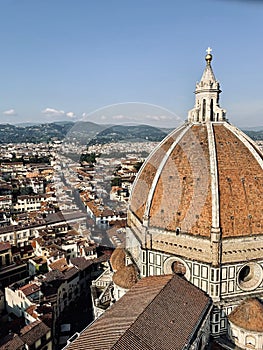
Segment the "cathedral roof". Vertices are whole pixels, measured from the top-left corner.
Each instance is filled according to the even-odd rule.
[[[246,330],[251,331],[263,333],[263,305],[257,298],[251,298],[244,301],[232,311],[228,318],[231,322],[237,326]]]
[[[129,223],[136,222],[149,230],[153,228],[177,234],[182,233],[197,237],[210,238],[212,232],[220,232],[221,238],[243,237],[263,234],[263,156],[255,143],[246,135],[227,121],[226,116],[226,111],[219,106],[219,95],[221,91],[218,83],[215,78],[211,65],[212,56],[210,52],[206,57],[206,66],[201,81],[197,84],[195,93],[196,97],[195,107],[189,111],[188,121],[176,129],[161,142],[148,158],[141,169],[134,184],[130,202]]]
[[[192,342],[196,330],[204,322],[204,317],[209,313],[212,303],[210,298],[202,291],[184,279],[176,275],[163,275],[143,278],[137,283],[120,299],[98,319],[87,328],[80,335],[73,343],[67,346],[67,350],[111,349],[117,350],[126,349],[124,350],[146,349],[150,350],[159,349],[183,349]]]
[[[145,217],[147,227],[155,227],[175,232],[178,227],[181,232],[208,237],[210,236],[212,227],[221,227],[222,238],[262,234],[263,230],[262,212],[263,194],[263,158],[256,146],[250,139],[239,130],[226,122],[221,123],[185,124],[173,132],[162,142],[148,159],[138,177],[133,190],[130,205],[130,209],[142,223]]]
[[[123,248],[117,247],[113,252],[110,259],[110,262],[113,270],[116,271],[125,266],[125,262],[126,256],[125,251]]]
[[[113,282],[120,287],[126,289],[130,289],[138,280],[138,273],[136,268],[135,265],[131,264],[121,268],[113,274]]]

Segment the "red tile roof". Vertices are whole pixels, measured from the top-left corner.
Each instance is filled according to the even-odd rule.
[[[254,155],[256,151],[258,159],[263,160],[262,154],[258,152],[252,140],[245,143],[240,135],[237,135],[234,128],[223,123],[214,123],[212,127],[214,138],[214,145],[209,141],[208,132],[209,123],[205,124],[192,125],[186,133],[187,122],[181,129],[177,129],[166,138],[156,149],[145,163],[135,182],[131,196],[130,211],[142,222],[145,215],[149,215],[149,227],[157,227],[164,230],[175,231],[178,226],[182,232],[197,236],[210,237],[212,224],[212,205],[215,200],[211,177],[213,170],[209,165],[215,162],[218,174],[218,183],[215,190],[219,193],[219,206],[218,217],[223,238],[256,235],[262,235],[262,212],[263,184],[262,167]],[[175,146],[172,145],[180,134],[182,136]],[[215,157],[211,151],[213,146]]]
[[[120,287],[126,289],[130,289],[138,280],[138,273],[137,269],[134,264],[129,264],[131,265],[125,266],[123,267],[114,273],[113,278],[113,282]]]
[[[204,316],[209,312],[212,305],[211,299],[202,291],[184,279],[176,275],[162,275],[143,278],[97,320],[94,323],[81,333],[79,337],[67,347],[67,350],[102,350],[106,349],[123,350],[150,349],[148,350],[167,349],[183,349],[191,339],[193,333],[203,320]]]
[[[16,334],[10,334],[0,340],[0,350],[23,350],[24,348],[24,343],[20,337]]]
[[[116,248],[113,252],[110,259],[111,267],[112,265],[113,270],[117,270],[125,266],[125,261],[126,257],[125,250],[122,248]]]
[[[263,333],[263,304],[256,298],[251,298],[244,301],[232,311],[228,318],[234,324],[239,327],[247,330],[252,331]]]
[[[36,291],[40,291],[40,286],[38,286],[38,285],[34,283],[29,283],[31,284],[28,284],[24,286],[19,288],[23,293],[26,296],[28,296],[32,294],[38,292]]]
[[[21,339],[27,344],[29,345],[29,346],[34,344],[38,339],[41,339],[41,337],[47,334],[50,330],[50,328],[43,322],[38,320],[28,325],[21,329],[20,334]]]
[[[65,258],[60,258],[62,259],[59,259],[50,264],[49,266],[51,269],[52,270],[57,270],[62,272],[68,270],[70,268]]]

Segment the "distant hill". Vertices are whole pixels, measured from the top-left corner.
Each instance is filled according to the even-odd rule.
[[[128,141],[132,142],[141,141],[160,141],[169,133],[174,129],[170,128],[159,128],[146,125],[137,125],[133,126],[121,125],[106,125],[98,124],[86,121],[80,121],[75,123],[64,121],[63,122],[59,122],[40,124],[32,124],[28,125],[24,124],[20,125],[0,124],[0,143],[13,143],[34,142],[32,143],[46,142],[65,139],[71,141],[77,141],[84,145],[104,144],[111,142],[117,142]],[[263,126],[261,130],[242,130],[254,140],[263,140]]]
[[[21,122],[23,123],[15,123],[14,125],[18,127],[24,127],[22,128],[36,125],[40,125],[42,123],[32,122],[23,122],[25,123]]]
[[[248,130],[243,130],[244,134],[245,133],[251,138],[256,141],[263,140],[263,127],[262,130],[258,131]]]
[[[249,127],[245,126],[247,127],[242,127],[242,130],[255,131],[263,131],[263,126],[257,126]]]
[[[162,128],[158,128],[167,134],[171,133],[174,129],[175,131],[175,127],[169,128],[164,128],[160,127]]]
[[[158,128],[147,125],[128,126],[120,125],[115,125],[104,129],[104,130],[97,134],[88,144],[89,145],[100,144],[104,144],[112,142],[118,142],[127,141],[131,142],[142,141],[160,141],[168,134]]]
[[[99,133],[103,132],[103,130],[107,129],[112,126],[110,125],[98,124],[92,122],[84,121],[81,121],[77,122],[71,127],[66,136],[66,139],[72,141],[77,141],[84,145],[89,143],[89,142],[95,138],[96,138]]]
[[[8,124],[0,124],[0,144],[9,143],[16,143],[31,142],[35,143],[44,142],[48,142],[54,140],[62,140],[65,136],[70,128],[74,124],[70,123],[63,125],[59,125],[55,123],[48,124],[38,124],[22,127],[17,126]]]

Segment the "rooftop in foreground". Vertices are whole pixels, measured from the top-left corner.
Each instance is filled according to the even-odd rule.
[[[161,276],[154,276],[143,278],[97,320],[82,332],[80,337],[64,348],[68,350],[95,350],[110,349],[119,350],[123,349],[127,350],[144,349],[183,349],[185,345],[189,340],[196,327],[203,321],[206,314],[210,310],[211,304],[211,299],[203,292],[182,278],[176,275],[165,275]],[[191,318],[187,317],[191,309]]]

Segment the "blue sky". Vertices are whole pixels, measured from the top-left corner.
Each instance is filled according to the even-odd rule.
[[[0,0],[0,122],[51,122],[57,120],[77,120],[83,118],[99,123],[128,122],[129,106],[124,102],[137,102],[139,117],[134,121],[153,125],[174,126],[178,119],[184,120],[187,116],[187,111],[193,107],[195,82],[200,79],[205,65],[204,57],[208,46],[213,48],[213,60],[212,64],[216,78],[220,81],[222,91],[220,105],[226,109],[229,120],[240,127],[263,125],[263,63],[263,1],[227,0],[62,0]],[[140,103],[160,106],[172,112],[167,118],[151,110],[140,114]],[[124,110],[118,107],[117,115],[103,107],[121,103]]]

